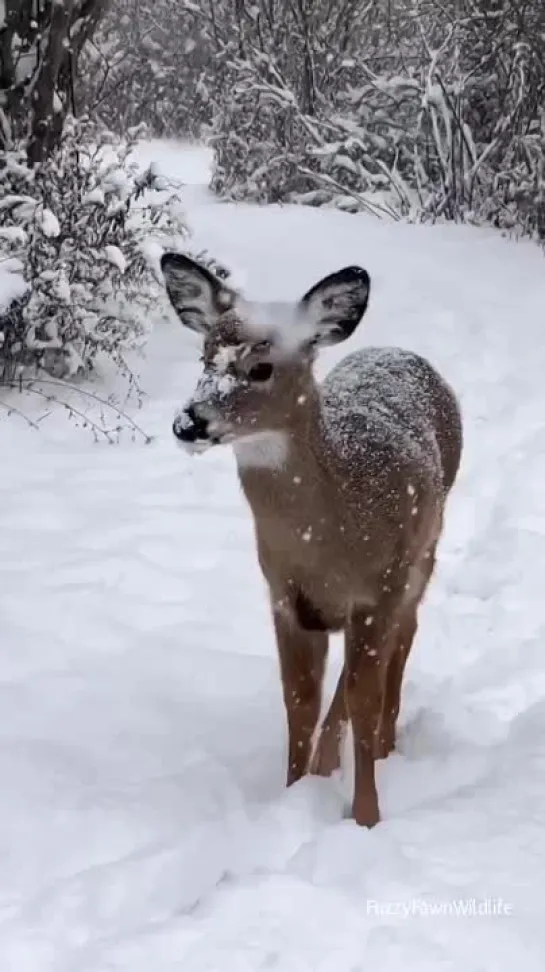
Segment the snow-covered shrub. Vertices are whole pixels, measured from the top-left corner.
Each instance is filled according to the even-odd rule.
[[[247,62],[235,60],[229,66],[236,80],[231,90],[233,95],[223,101],[217,125],[209,137],[215,156],[211,187],[218,195],[229,196],[232,200],[249,199],[259,202],[276,202],[288,198],[295,193],[308,191],[312,185],[302,171],[307,154],[308,132],[292,91],[282,85],[271,67],[266,72]]]
[[[126,353],[144,344],[161,287],[146,249],[152,236],[158,243],[187,235],[179,193],[162,182],[151,169],[140,175],[129,157],[141,132],[133,130],[122,143],[86,120],[68,119],[59,147],[43,165],[29,169],[22,151],[6,153],[0,159],[0,258],[17,258],[28,288],[25,296],[0,317],[0,374],[10,379],[31,369],[66,378],[90,372],[104,354],[123,370]]]
[[[199,4],[190,0],[117,0],[108,7],[91,44],[86,45],[80,61],[80,74],[77,87],[77,103],[85,105],[88,112],[114,130],[121,132],[143,120],[155,136],[199,136],[201,124],[210,120],[210,101],[207,88],[213,83],[215,69],[213,52],[208,39],[207,18],[214,3]]]
[[[358,46],[364,20],[368,31],[372,14],[367,6],[344,0],[337,5],[285,0],[270,5],[262,0],[250,5],[235,4],[237,16],[229,15],[228,4],[217,3],[216,21],[220,25],[215,37],[220,77],[215,96],[215,109],[211,140],[216,156],[212,187],[217,192],[233,198],[246,198],[269,202],[292,198],[317,188],[304,169],[314,164],[309,150],[325,142],[321,126],[327,116],[330,92],[342,89],[352,76],[354,53]]]
[[[423,0],[389,0],[388,4],[357,4],[344,0],[333,6],[279,0],[273,9],[263,0],[256,0],[228,30],[220,31],[217,48],[224,79],[217,100],[212,139],[216,152],[215,191],[230,198],[249,198],[260,202],[295,201],[418,219],[449,219],[482,222],[545,239],[545,112],[545,4],[540,0],[466,0],[439,5]]]

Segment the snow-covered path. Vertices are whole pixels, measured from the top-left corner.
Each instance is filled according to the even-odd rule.
[[[467,425],[463,469],[449,508],[439,567],[427,601],[409,670],[402,716],[401,751],[379,765],[379,789],[384,820],[372,833],[342,818],[351,780],[349,760],[344,781],[307,780],[284,792],[284,723],[273,641],[264,590],[253,553],[251,526],[227,450],[192,460],[177,451],[169,433],[172,414],[198,372],[196,344],[174,323],[153,339],[143,378],[151,397],[137,420],[158,437],[153,444],[99,445],[56,415],[37,434],[14,419],[0,421],[0,972],[339,972],[460,972],[538,972],[545,960],[542,887],[545,864],[545,539],[545,265],[538,249],[471,228],[392,225],[334,212],[212,204],[200,189],[188,192],[194,247],[204,246],[246,278],[250,294],[268,299],[294,299],[321,275],[355,261],[367,267],[375,284],[365,330],[322,360],[322,371],[358,343],[401,343],[429,355],[459,391]],[[202,159],[160,146],[164,167],[201,169]],[[454,909],[499,910],[499,915],[455,915]]]

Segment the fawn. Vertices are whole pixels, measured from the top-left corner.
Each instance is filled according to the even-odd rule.
[[[451,388],[424,358],[399,348],[364,348],[345,357],[319,386],[313,375],[313,363],[319,348],[346,340],[355,330],[368,307],[371,278],[361,267],[349,266],[321,280],[294,305],[282,328],[259,319],[259,313],[228,285],[186,256],[165,252],[161,266],[169,299],[183,324],[204,336],[203,371],[192,398],[175,417],[172,431],[180,443],[195,453],[226,442],[233,445],[241,484],[253,515],[258,559],[269,588],[289,734],[287,786],[308,772],[328,776],[340,767],[341,745],[350,722],[356,762],[352,814],[358,824],[371,827],[380,820],[373,761],[394,750],[404,668],[416,633],[418,608],[433,572],[446,501],[459,469],[462,446],[462,422],[458,402]],[[344,631],[345,646],[344,667],[313,753],[313,737],[320,718],[322,686],[330,633]]]

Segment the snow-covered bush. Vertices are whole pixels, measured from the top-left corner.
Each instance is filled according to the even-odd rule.
[[[127,128],[144,121],[154,136],[198,136],[201,124],[210,120],[211,106],[207,88],[214,77],[214,53],[208,39],[209,14],[215,3],[200,4],[191,0],[117,0],[109,6],[91,44],[87,44],[82,54],[77,90],[77,104],[84,104],[88,112],[116,131],[124,132]]]
[[[215,153],[212,188],[218,195],[225,195],[234,200],[249,199],[259,202],[276,202],[310,190],[312,185],[302,171],[307,155],[308,131],[291,90],[282,86],[278,79],[271,80],[249,62],[234,60],[230,65],[233,76],[232,98],[226,99],[217,118],[222,120],[209,137]],[[251,117],[251,125],[245,122],[246,117]],[[266,75],[274,74],[272,68]],[[310,118],[307,124],[312,129]]]
[[[104,355],[124,370],[126,353],[143,345],[161,287],[147,249],[151,236],[158,242],[187,235],[179,193],[162,182],[151,169],[141,175],[129,159],[141,131],[133,130],[122,143],[86,120],[67,120],[60,145],[43,165],[28,168],[23,151],[5,153],[0,159],[0,258],[16,259],[28,287],[26,295],[0,316],[0,374],[9,379],[24,373],[44,371],[57,377],[69,378],[88,373]]]
[[[262,1],[249,5],[235,4],[237,17],[227,4],[217,3],[216,20],[220,28],[214,35],[221,81],[218,86],[211,140],[217,156],[212,189],[233,198],[246,198],[269,202],[293,198],[318,187],[305,170],[313,167],[311,150],[328,140],[322,129],[330,107],[330,92],[342,90],[352,79],[354,58],[365,24],[368,32],[373,16],[370,5],[354,4],[353,0],[343,0],[338,4],[313,4],[306,0],[279,0],[274,5]]]
[[[212,187],[220,196],[264,202],[295,201],[425,220],[451,219],[490,223],[508,230],[545,238],[544,160],[545,151],[545,3],[541,0],[451,0],[438,4],[432,0],[338,0],[322,4],[311,0],[207,0],[205,4],[189,0],[119,0],[101,22],[92,42],[85,47],[76,100],[118,131],[142,117],[157,134],[198,135],[206,130],[217,155]]]
[[[545,4],[540,0],[465,0],[439,5],[426,0],[389,0],[388,4],[359,4],[344,0],[333,6],[280,0],[273,6],[258,0],[238,19],[232,17],[230,31],[220,31],[217,45],[224,78],[217,100],[212,139],[217,161],[212,187],[224,196],[267,202],[286,200],[421,219],[449,219],[485,222],[545,239]],[[228,4],[216,4],[225,13]]]

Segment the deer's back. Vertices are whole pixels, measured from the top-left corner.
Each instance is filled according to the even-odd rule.
[[[378,490],[385,488],[393,473],[398,472],[403,480],[411,471],[421,488],[440,491],[446,496],[456,476],[461,456],[462,431],[459,407],[453,391],[428,361],[415,353],[396,348],[365,348],[344,358],[327,377],[321,388],[323,407],[324,432],[329,446],[329,462],[336,466],[348,489],[365,478],[369,491],[375,478]]]

